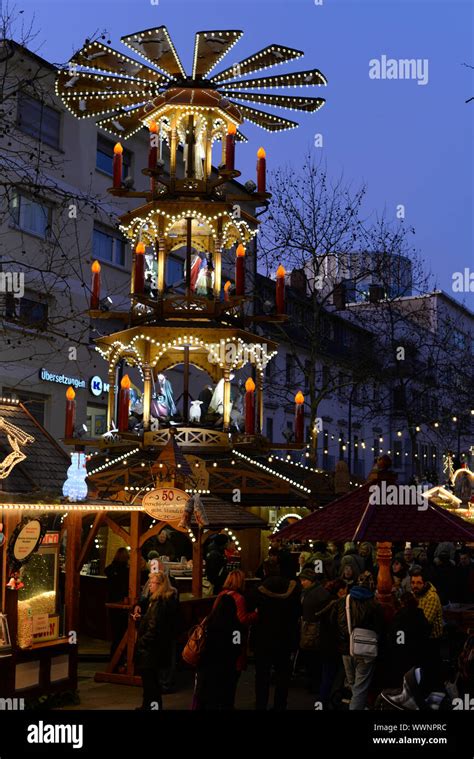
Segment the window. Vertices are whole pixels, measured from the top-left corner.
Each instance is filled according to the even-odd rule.
[[[112,177],[113,175],[113,152],[115,143],[112,141],[107,139],[100,135],[97,135],[96,164],[96,168]],[[131,154],[129,150],[124,149],[122,156],[122,178],[126,177],[130,174],[131,160]]]
[[[31,298],[17,298],[8,292],[6,295],[5,316],[6,318],[19,323],[24,326],[41,327],[46,327],[48,318],[48,307],[47,303],[36,301]]]
[[[183,280],[184,274],[184,264],[183,260],[173,256],[169,256],[167,260],[166,279],[166,285],[172,285],[179,282]]]
[[[125,266],[125,243],[122,239],[118,237],[95,228],[93,234],[93,258],[112,263],[118,266]]]
[[[49,236],[51,221],[51,207],[46,204],[34,200],[27,196],[20,193],[15,193],[12,200],[11,209],[11,214],[14,225],[23,231],[33,234],[45,239]]]
[[[106,418],[107,420],[107,411],[105,407],[88,406],[87,407],[87,431],[90,437],[99,437],[107,431]]]
[[[275,372],[275,360],[273,359],[267,363],[265,370],[265,378],[267,382],[269,382],[274,378]]]
[[[59,148],[60,140],[60,124],[61,116],[60,112],[31,96],[21,92],[18,98],[17,125],[21,131],[55,148]]]

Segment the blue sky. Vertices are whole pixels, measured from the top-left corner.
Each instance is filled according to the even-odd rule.
[[[256,149],[262,144],[267,150],[267,164],[270,169],[289,161],[296,169],[309,149],[325,160],[330,174],[368,185],[366,209],[395,217],[397,204],[405,205],[406,223],[416,228],[415,244],[434,275],[434,284],[474,309],[474,292],[462,294],[452,292],[452,274],[469,266],[474,273],[473,178],[474,101],[467,105],[464,100],[474,95],[474,72],[461,64],[474,64],[473,3],[453,0],[383,0],[365,1],[323,0],[320,6],[313,0],[223,0],[219,2],[170,0],[113,0],[17,0],[17,8],[24,9],[23,19],[35,17],[35,27],[39,32],[33,49],[47,59],[61,64],[95,32],[105,30],[115,48],[127,52],[119,42],[120,36],[165,23],[186,69],[190,71],[195,30],[241,29],[246,33],[215,72],[236,62],[273,42],[304,50],[305,57],[289,65],[264,72],[260,75],[317,67],[328,77],[328,87],[299,90],[298,94],[323,95],[328,103],[314,115],[279,110],[282,115],[300,122],[299,129],[274,136],[250,125],[243,125],[250,144],[238,145],[237,167],[242,170],[242,179],[254,178]],[[369,78],[369,60],[383,56],[396,59],[428,59],[428,83],[423,86],[412,80],[374,80]],[[314,134],[323,134],[324,148],[314,148]]]

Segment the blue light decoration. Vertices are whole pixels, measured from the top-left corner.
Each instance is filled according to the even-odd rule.
[[[71,464],[67,471],[67,478],[63,486],[63,496],[68,498],[70,502],[82,501],[86,499],[88,494],[88,489],[86,481],[87,474],[86,463],[86,455],[82,452],[73,452],[71,455]]]

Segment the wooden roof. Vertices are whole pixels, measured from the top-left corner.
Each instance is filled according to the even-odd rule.
[[[22,403],[0,403],[0,418],[14,425],[34,440],[21,446],[21,451],[26,457],[15,465],[8,476],[1,480],[1,488],[4,493],[26,493],[51,494],[58,498],[62,493],[62,488],[70,462],[69,456],[34,417]],[[4,460],[7,455],[12,451],[4,430],[0,429],[0,460]]]

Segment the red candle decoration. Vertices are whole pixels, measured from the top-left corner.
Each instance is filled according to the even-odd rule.
[[[113,189],[120,189],[122,184],[123,162],[123,148],[119,142],[114,145],[113,170]]]
[[[266,193],[266,153],[263,147],[260,147],[257,153],[257,191],[260,193]]]
[[[92,280],[91,293],[90,306],[91,310],[95,310],[99,308],[100,298],[100,274],[101,268],[99,263],[96,259],[92,264],[91,268],[92,274]]]
[[[226,170],[233,171],[235,166],[235,143],[236,127],[233,123],[229,123],[228,128],[226,139]]]
[[[304,397],[301,391],[298,391],[295,397],[295,442],[300,444],[304,442]]]
[[[239,296],[243,296],[245,293],[245,248],[243,244],[239,244],[236,251],[236,266],[235,273],[236,295]]]
[[[285,314],[285,275],[286,273],[283,265],[279,265],[276,274],[276,310],[277,314]]]
[[[134,282],[134,294],[143,294],[144,290],[145,278],[145,245],[140,241],[135,248]]]
[[[148,169],[154,169],[156,168],[158,153],[158,126],[155,121],[151,121],[149,126],[150,138],[149,146],[148,163]]]
[[[75,393],[74,389],[70,385],[66,392],[66,407],[65,430],[65,438],[69,439],[73,437],[74,428],[75,420]]]
[[[121,385],[119,395],[118,424],[118,428],[119,432],[127,432],[128,430],[129,402],[130,404],[130,391],[131,383],[128,375],[124,375],[121,381]]]
[[[223,289],[224,291],[224,300],[227,301],[229,300],[229,292],[231,287],[231,283],[230,281],[226,281],[226,282]]]
[[[246,396],[245,397],[245,430],[246,434],[254,434],[255,430],[255,404],[254,399],[255,383],[250,376],[245,383]]]

